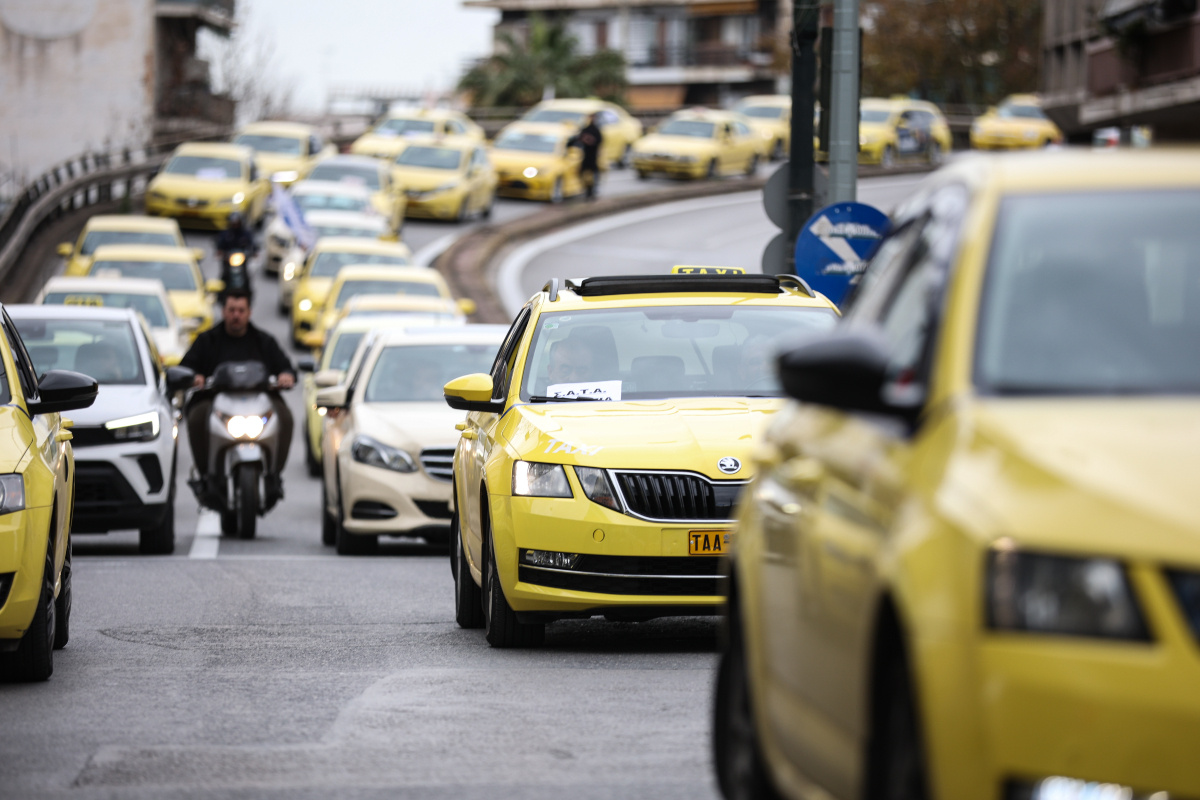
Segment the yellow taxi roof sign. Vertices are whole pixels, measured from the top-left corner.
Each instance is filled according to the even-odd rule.
[[[734,267],[701,266],[677,265],[671,269],[671,274],[700,275],[710,274],[715,275],[723,275],[746,274],[746,268]]]

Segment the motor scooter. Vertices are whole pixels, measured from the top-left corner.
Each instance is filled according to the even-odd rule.
[[[250,292],[252,291],[249,264],[249,260],[253,253],[245,250],[233,250],[223,254],[221,276],[224,283],[224,289],[220,296],[222,303],[226,293],[232,290]]]
[[[217,366],[204,387],[193,394],[192,402],[210,396],[212,403],[207,419],[208,453],[204,474],[190,482],[199,502],[220,513],[222,534],[249,540],[255,536],[257,517],[266,514],[282,497],[279,456],[281,424],[272,401],[280,389],[260,361],[225,362]]]

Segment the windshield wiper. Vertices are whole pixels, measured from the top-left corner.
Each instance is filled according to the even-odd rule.
[[[527,399],[532,403],[553,402],[591,401],[599,401],[601,398],[586,396],[562,397],[557,397],[536,395],[532,395]]]

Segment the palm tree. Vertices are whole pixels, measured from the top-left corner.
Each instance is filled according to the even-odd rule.
[[[508,31],[499,33],[495,54],[470,69],[460,80],[458,88],[471,93],[475,107],[529,106],[547,97],[580,97],[597,95],[618,101],[626,85],[624,57],[616,51],[604,50],[590,56],[577,54],[578,42],[560,21],[548,21],[539,14],[533,14],[527,44]]]

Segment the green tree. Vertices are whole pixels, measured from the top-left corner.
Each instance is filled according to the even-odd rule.
[[[864,6],[863,89],[864,96],[887,96],[893,94],[912,94],[941,103],[991,105],[1011,93],[1037,91],[1042,8],[1040,0],[880,0]]]
[[[529,106],[541,100],[549,90],[557,97],[597,96],[619,101],[626,85],[624,57],[617,51],[603,50],[589,56],[579,54],[577,42],[560,21],[550,21],[538,14],[533,14],[526,42],[506,31],[499,34],[495,53],[466,72],[459,81],[458,90],[469,92],[475,107]]]

